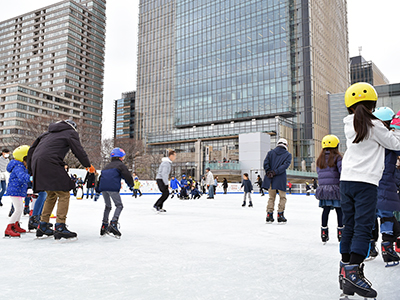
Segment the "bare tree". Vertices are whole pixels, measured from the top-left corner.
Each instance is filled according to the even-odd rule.
[[[124,160],[125,165],[127,166],[129,170],[134,171],[135,169],[135,162],[136,158],[141,156],[142,155],[144,151],[143,142],[141,141],[129,138],[121,138],[119,139],[115,139],[114,141],[115,147],[119,147],[123,149],[125,151],[126,155],[125,159]]]
[[[153,154],[148,151],[147,152],[147,153],[140,156],[136,158],[136,166],[135,170],[138,175],[139,175],[141,179],[154,180],[156,179],[157,172],[163,156],[159,154]]]

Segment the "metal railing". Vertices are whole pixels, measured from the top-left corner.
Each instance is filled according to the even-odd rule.
[[[205,164],[205,168],[209,167],[212,170],[241,170],[241,167],[240,162],[234,162],[226,163],[220,162],[222,163],[207,163]]]

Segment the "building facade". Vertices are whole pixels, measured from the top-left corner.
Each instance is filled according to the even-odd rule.
[[[3,143],[7,143],[12,137],[7,132],[23,132],[25,119],[40,117],[43,112],[52,112],[54,117],[58,114],[61,119],[66,117],[85,124],[85,129],[92,135],[94,140],[101,141],[101,129],[104,67],[105,31],[105,0],[67,0],[0,22],[0,88],[2,92],[0,105],[2,109],[3,135]],[[42,94],[47,96],[34,102],[21,100],[22,94],[12,94],[8,92],[25,93],[20,90],[32,91],[35,97]],[[41,103],[43,109],[36,107],[37,103]]]
[[[239,159],[239,133],[264,132],[271,134],[271,147],[275,147],[276,141],[281,137],[288,139],[294,159],[292,167],[299,168],[303,160],[310,169],[315,159],[315,153],[319,153],[321,139],[329,131],[328,94],[344,90],[349,86],[349,67],[347,23],[347,4],[344,0],[326,1],[267,0],[242,1],[235,0],[154,0],[140,2],[137,93],[136,110],[137,114],[136,137],[143,140],[156,152],[162,153],[168,147],[179,151],[182,159],[197,168],[204,165],[204,161],[216,159],[221,161],[226,157],[230,162]],[[206,148],[211,149],[210,156],[203,155]]]
[[[376,86],[381,85],[385,85],[389,84],[389,81],[379,69],[372,61],[367,61],[361,56],[352,57],[350,60],[351,84],[359,82],[366,82],[372,85]]]
[[[114,139],[123,138],[134,138],[135,120],[135,98],[136,94],[135,90],[130,92],[122,93],[121,99],[115,100],[115,104],[114,109],[115,110],[114,117]]]

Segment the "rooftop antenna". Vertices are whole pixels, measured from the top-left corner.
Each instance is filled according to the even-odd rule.
[[[359,56],[361,56],[362,48],[362,46],[359,46],[358,48],[359,52]]]

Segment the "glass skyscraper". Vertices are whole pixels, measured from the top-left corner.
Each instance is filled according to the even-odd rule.
[[[274,148],[276,140],[281,137],[288,139],[294,159],[294,167],[299,169],[302,159],[310,167],[320,149],[320,142],[323,136],[329,133],[328,94],[346,89],[349,83],[349,67],[346,1],[330,1],[262,0],[243,1],[235,0],[153,0],[140,2],[137,98],[136,111],[140,120],[137,124],[136,137],[144,140],[156,152],[169,147],[185,153],[185,161],[196,161],[197,156],[195,142],[200,139],[204,147],[211,146],[217,160],[222,160],[222,155],[233,156],[238,147],[237,139],[239,134],[253,132],[268,132],[271,136],[271,144]]]

